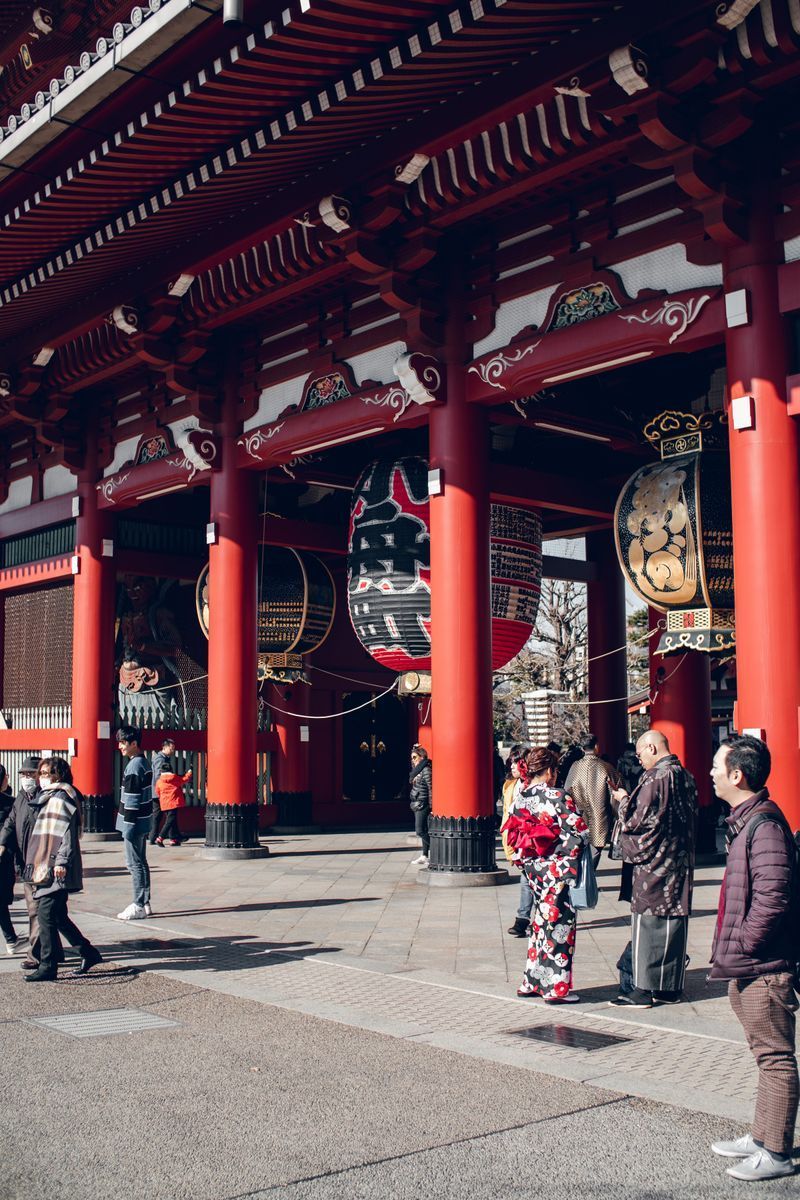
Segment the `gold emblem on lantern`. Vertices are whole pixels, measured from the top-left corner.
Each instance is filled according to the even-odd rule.
[[[656,652],[661,654],[689,648],[715,652],[733,647],[732,536],[727,465],[724,456],[713,444],[717,430],[711,413],[696,415],[670,411],[660,414],[644,428],[645,437],[660,450],[661,461],[641,468],[630,478],[620,494],[615,511],[615,535],[619,562],[632,587],[646,603],[668,614],[667,627]],[[712,443],[712,453],[703,453],[705,440]]]

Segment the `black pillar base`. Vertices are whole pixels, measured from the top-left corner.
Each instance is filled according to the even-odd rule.
[[[208,858],[244,858],[262,856],[268,854],[268,849],[259,845],[258,834],[259,804],[207,804],[206,809],[206,841],[201,856]]]
[[[316,831],[320,827],[312,825],[312,795],[310,791],[289,792],[285,791],[273,791],[271,800],[278,810],[278,816],[275,824],[272,828],[272,832],[282,834]]]
[[[96,840],[117,840],[120,836],[115,830],[117,808],[112,796],[107,794],[101,795],[86,795],[82,797],[81,809],[82,831],[83,835],[92,837]]]
[[[429,871],[434,872],[481,873],[498,871],[495,850],[496,827],[494,814],[475,818],[430,816],[428,826],[430,837]]]

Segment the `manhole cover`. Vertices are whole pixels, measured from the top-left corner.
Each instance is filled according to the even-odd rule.
[[[125,1034],[177,1026],[178,1022],[161,1017],[151,1013],[135,1009],[116,1009],[77,1013],[41,1018],[31,1018],[28,1022],[74,1037],[81,1038]]]
[[[630,1037],[591,1031],[560,1024],[543,1024],[525,1029],[507,1031],[512,1035],[570,1048],[590,1051],[631,1041]]]

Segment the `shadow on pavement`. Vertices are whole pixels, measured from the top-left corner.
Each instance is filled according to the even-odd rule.
[[[675,1007],[680,1008],[689,1003],[718,999],[727,996],[727,983],[723,981],[706,982],[708,966],[687,969],[684,987],[684,1001]],[[579,988],[581,999],[588,1003],[596,1003],[613,999],[619,992],[619,982],[615,980],[607,984]],[[656,1005],[660,1009],[673,1007],[669,1005]]]
[[[403,845],[399,846],[340,849],[333,846],[323,850],[282,850],[280,843],[267,842],[270,847],[270,857],[310,857],[321,856],[334,857],[359,856],[373,854],[379,854],[384,855],[399,852],[407,853],[414,851],[415,847],[411,845]],[[291,838],[293,843],[299,839]]]
[[[284,964],[287,957],[294,959],[341,952],[339,947],[317,947],[307,941],[280,943],[245,937],[202,937],[165,939],[149,938],[136,939],[119,944],[99,943],[98,948],[103,955],[104,962],[91,970],[88,977],[98,981],[106,974],[117,974],[119,966],[124,967],[132,960],[138,960],[131,966],[135,970],[147,970],[149,966],[178,971],[208,970],[218,972],[238,971]],[[146,962],[141,962],[143,953],[150,956]]]
[[[234,912],[257,912],[286,909],[304,908],[309,909],[326,906],[376,901],[381,897],[353,897],[351,898],[323,898],[303,900],[269,901],[258,903],[249,903],[226,907],[200,908],[158,911],[146,919],[150,921],[167,918]]]
[[[581,920],[578,926],[579,930],[586,930],[590,931],[605,928],[611,928],[615,927],[624,928],[630,927],[630,916],[625,916],[610,918],[599,918],[595,920]],[[709,916],[716,916],[717,908],[711,909],[699,910],[694,910],[692,914],[692,918],[699,918]]]

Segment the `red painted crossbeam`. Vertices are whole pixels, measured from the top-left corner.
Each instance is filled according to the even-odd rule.
[[[710,286],[673,294],[653,297],[627,306],[605,316],[551,332],[533,335],[529,338],[483,355],[467,368],[467,399],[473,402],[498,405],[514,397],[525,397],[539,390],[647,358],[694,351],[719,341],[725,329],[724,303],[721,288]]]
[[[50,583],[55,580],[72,576],[71,556],[56,556],[50,558],[0,570],[0,591],[8,591],[25,589],[42,584]]]

